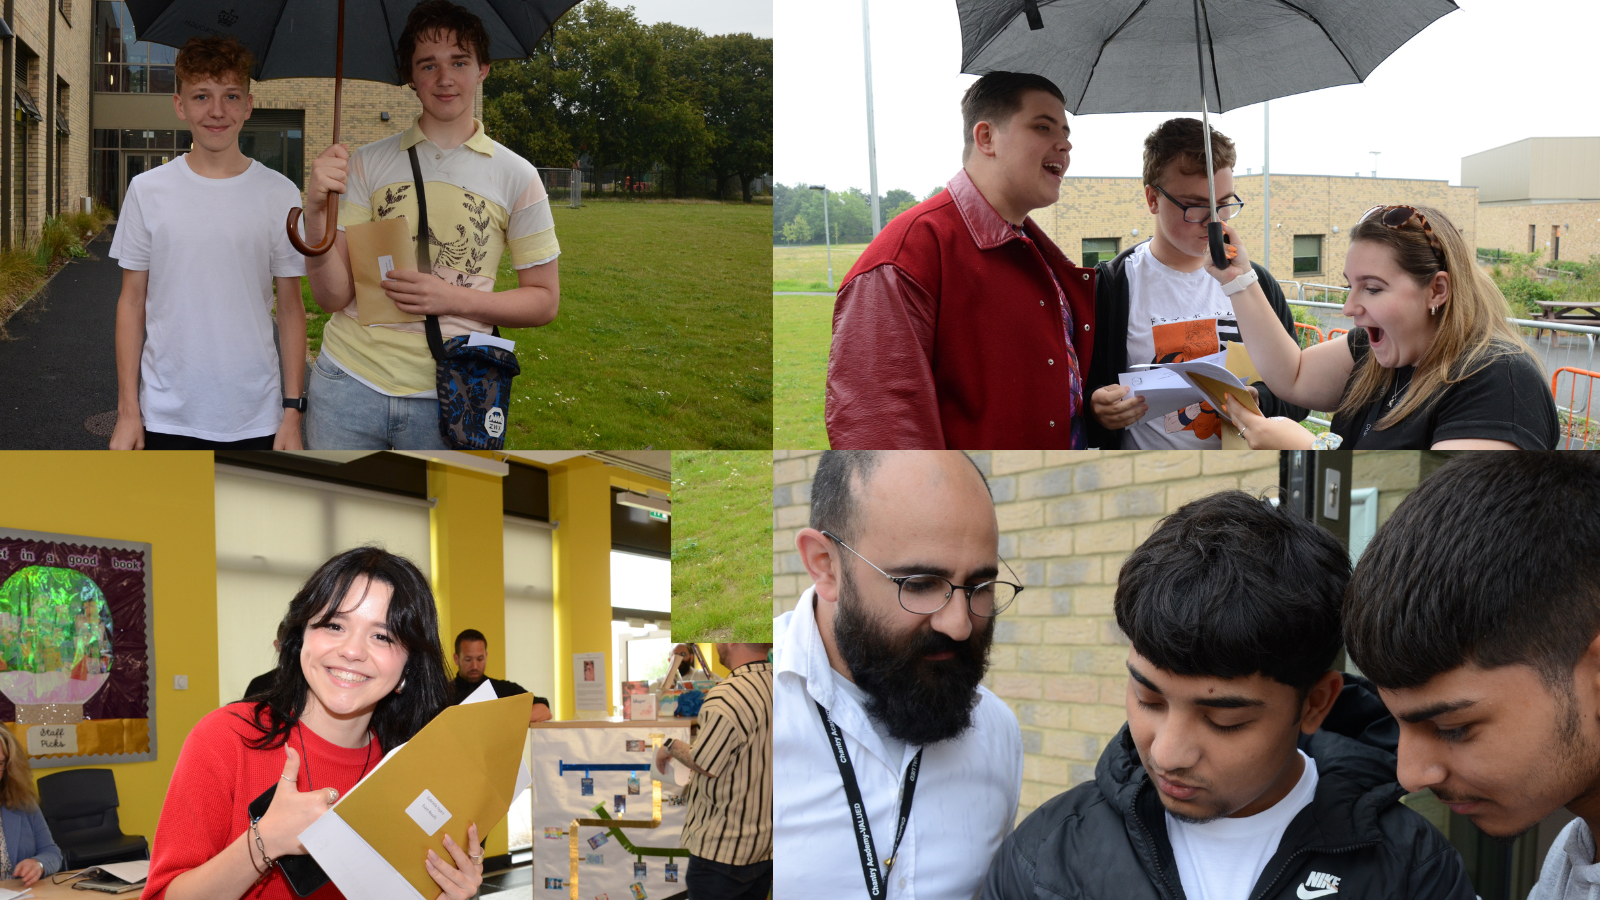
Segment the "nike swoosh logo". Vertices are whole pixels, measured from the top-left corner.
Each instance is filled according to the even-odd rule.
[[[1337,888],[1331,888],[1315,890],[1308,890],[1306,886],[1303,884],[1297,887],[1297,896],[1303,900],[1311,900],[1329,895],[1337,892]]]

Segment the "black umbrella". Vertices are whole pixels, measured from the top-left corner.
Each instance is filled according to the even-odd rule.
[[[962,72],[979,75],[1000,71],[1036,73],[1051,80],[1063,91],[1066,109],[1076,114],[1163,111],[1191,108],[1198,93],[1208,138],[1205,142],[1212,221],[1208,227],[1214,263],[1226,267],[1212,175],[1209,108],[1215,105],[1220,112],[1326,87],[1362,82],[1383,60],[1435,20],[1458,8],[1452,0],[1111,0],[956,0],[961,20],[963,45]]]
[[[295,77],[335,78],[332,143],[338,143],[343,77],[403,85],[397,67],[397,45],[407,17],[419,0],[227,0],[126,0],[139,39],[180,48],[190,37],[216,35],[234,36],[250,49],[256,61],[252,77],[259,80]],[[490,59],[527,58],[556,19],[581,0],[454,0],[481,19],[489,36]],[[324,242],[314,248],[303,243],[296,225],[302,209],[292,209],[288,221],[289,239],[304,255],[321,255],[334,245],[338,205],[330,202]],[[347,44],[345,37],[346,7],[359,27]]]

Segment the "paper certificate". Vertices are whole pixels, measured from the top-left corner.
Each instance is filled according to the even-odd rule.
[[[604,653],[577,653],[573,655],[575,696],[575,707],[580,712],[602,712],[606,711],[607,687]]]

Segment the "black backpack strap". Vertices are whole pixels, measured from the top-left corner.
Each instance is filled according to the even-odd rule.
[[[417,237],[417,263],[419,272],[432,273],[433,268],[428,248],[429,240],[429,232],[424,185],[417,153],[413,144],[408,150],[419,214]],[[443,362],[445,357],[442,334],[436,315],[426,315],[425,330],[431,354],[437,362]]]

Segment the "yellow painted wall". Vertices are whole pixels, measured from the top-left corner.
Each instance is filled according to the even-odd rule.
[[[549,468],[550,516],[559,525],[553,533],[552,547],[555,645],[556,719],[577,718],[571,658],[574,653],[606,653],[607,682],[613,665],[611,655],[610,544],[610,481],[612,470],[596,460],[581,458]],[[611,699],[607,691],[606,715],[611,715]]]
[[[484,633],[489,651],[485,674],[503,679],[506,649],[504,627],[503,489],[500,477],[429,463],[428,468],[429,492],[438,502],[430,513],[432,584],[440,622],[440,640],[449,668],[456,633],[472,627]],[[508,846],[508,830],[504,819],[485,838],[484,844],[487,855],[506,854]]]
[[[217,626],[213,462],[211,453],[9,452],[0,455],[0,470],[6,473],[4,490],[0,492],[0,523],[12,528],[151,543],[154,605],[156,761],[97,766],[114,770],[121,805],[119,815],[124,831],[153,839],[166,788],[183,742],[195,722],[218,706]],[[188,675],[188,691],[173,690],[174,675]],[[37,776],[66,770],[54,768],[36,770]]]

